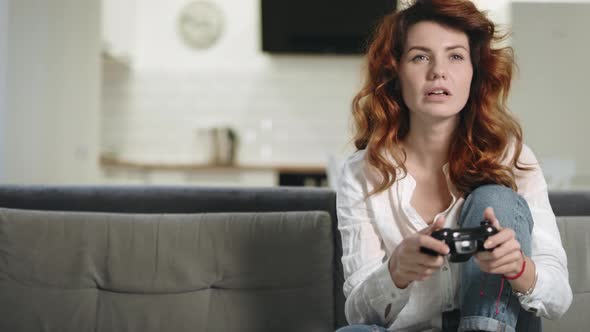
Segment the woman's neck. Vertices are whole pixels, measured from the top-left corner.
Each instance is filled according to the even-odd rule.
[[[456,128],[458,124],[458,116],[448,120],[434,123],[429,123],[411,118],[410,125],[410,129],[408,135],[403,143],[405,149],[408,157],[408,161],[415,165],[419,165],[424,169],[439,170],[448,160],[448,151]]]

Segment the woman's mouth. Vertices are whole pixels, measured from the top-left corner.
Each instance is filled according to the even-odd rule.
[[[436,87],[427,91],[425,95],[425,99],[428,101],[437,102],[443,102],[449,99],[451,95],[451,94],[448,89],[440,87]]]

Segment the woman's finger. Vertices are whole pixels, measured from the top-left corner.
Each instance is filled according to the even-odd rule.
[[[521,247],[519,243],[516,239],[512,239],[497,247],[490,252],[489,253],[493,260],[497,260],[507,255],[515,253],[520,253],[520,251]]]
[[[484,211],[484,219],[485,219],[489,220],[492,224],[492,226],[496,228],[499,232],[502,228],[501,225],[499,221],[496,217],[494,211],[492,207],[487,207]]]
[[[515,238],[515,233],[512,229],[508,228],[504,228],[496,234],[492,236],[491,236],[486,240],[484,244],[484,248],[488,249],[497,247],[510,240]]]
[[[515,263],[520,261],[522,256],[521,252],[519,251],[513,251],[502,257],[498,259],[491,261],[489,261],[489,268],[492,269],[496,269],[501,267],[505,265],[509,265],[512,269],[513,268]]]
[[[505,275],[510,273],[514,273],[514,268],[512,264],[507,264],[495,268],[491,268],[486,272],[493,274],[500,274]]]
[[[430,270],[430,271],[424,273],[420,275],[420,277],[416,280],[423,281],[431,277],[433,273],[434,272]]]
[[[508,241],[499,246],[495,247],[492,251],[488,251],[480,252],[476,254],[480,260],[485,261],[491,261],[496,260],[514,251],[520,252],[520,245],[516,239]]]
[[[429,268],[440,268],[444,263],[444,261],[443,256],[433,256],[421,254],[416,259],[417,263],[418,263]]]
[[[421,248],[425,248],[430,249],[442,255],[448,254],[450,250],[448,246],[443,242],[434,238],[429,235],[424,235],[420,234],[416,239],[417,252],[419,252]],[[429,256],[424,254],[422,255]]]
[[[403,279],[411,281],[417,280],[420,276],[420,274],[412,271],[401,270],[400,272],[399,270],[399,274]]]
[[[402,271],[416,275],[420,275],[423,274],[424,271],[428,269],[428,267],[420,265],[412,264],[408,264],[410,265],[405,265],[400,267]]]
[[[488,272],[488,274],[490,269],[489,267],[489,263],[490,262],[481,260],[478,256],[474,256],[474,259],[477,264],[483,272]]]

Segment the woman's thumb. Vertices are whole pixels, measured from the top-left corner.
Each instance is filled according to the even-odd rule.
[[[422,233],[426,234],[430,234],[435,231],[443,228],[445,223],[445,219],[444,216],[440,216],[434,220],[430,225],[422,230]]]
[[[445,217],[443,216],[439,216],[433,223],[432,225],[433,231],[443,228],[445,223]]]

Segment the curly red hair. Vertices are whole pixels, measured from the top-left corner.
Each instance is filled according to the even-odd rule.
[[[396,181],[396,163],[406,173],[404,162],[406,155],[400,144],[409,133],[409,111],[402,98],[398,75],[398,65],[404,50],[407,33],[411,26],[421,21],[431,21],[466,33],[469,41],[473,73],[469,98],[465,106],[459,113],[459,124],[453,136],[448,154],[450,179],[461,193],[468,194],[478,186],[491,183],[504,185],[517,190],[513,167],[523,170],[529,169],[516,165],[522,149],[522,130],[516,119],[509,113],[506,104],[513,71],[515,66],[512,47],[492,48],[493,44],[504,39],[505,35],[498,34],[493,23],[469,1],[453,0],[419,0],[406,9],[386,16],[377,28],[366,54],[367,66],[366,82],[352,101],[355,129],[354,142],[357,149],[366,149],[366,157],[369,164],[376,169],[381,176],[372,193],[384,191]],[[514,149],[509,165],[503,165],[502,160],[506,158],[512,145]],[[381,151],[385,151],[394,159],[394,163]]]

